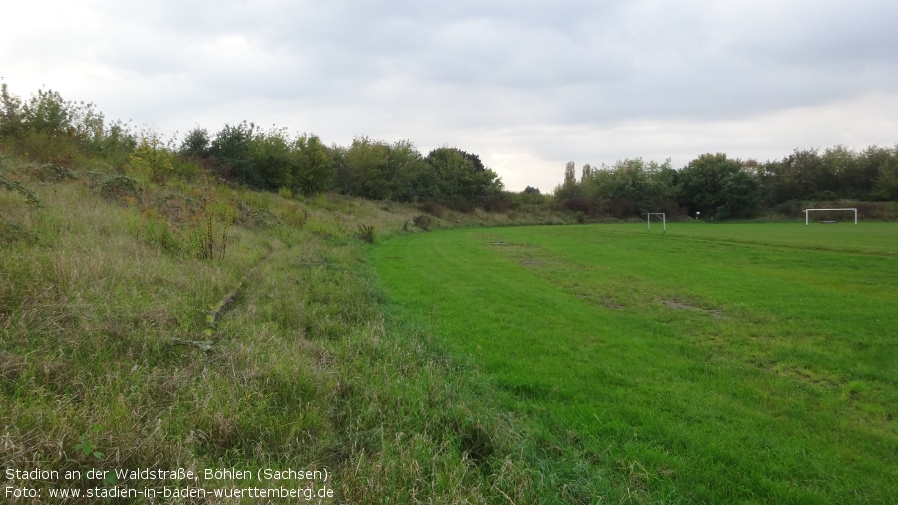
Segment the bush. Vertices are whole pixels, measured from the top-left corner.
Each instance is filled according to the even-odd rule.
[[[143,192],[143,187],[138,180],[128,176],[122,175],[106,176],[100,184],[99,190],[102,196],[108,200],[115,201],[123,203],[132,199],[139,199]]]
[[[436,201],[428,201],[419,205],[419,210],[428,214],[430,214],[436,217],[443,217],[445,211],[445,207],[440,203]]]
[[[588,199],[577,197],[567,199],[562,202],[562,208],[567,211],[578,212],[585,214],[590,214],[593,209],[593,204]]]
[[[504,213],[510,211],[513,207],[512,202],[502,197],[496,196],[486,198],[483,203],[483,207],[485,211],[490,212]]]
[[[28,201],[30,203],[34,205],[39,205],[39,201],[33,192],[16,181],[7,181],[0,177],[0,187],[12,192],[17,192],[24,196]]]
[[[413,222],[415,226],[425,231],[429,230],[432,224],[432,220],[430,216],[425,214],[421,214],[413,218]]]
[[[78,179],[74,172],[62,166],[52,163],[46,163],[40,166],[29,170],[29,176],[34,179],[41,181],[51,181],[56,182],[61,181]]]
[[[637,203],[631,199],[627,198],[613,198],[608,204],[609,213],[613,216],[620,219],[628,217],[637,216],[639,213],[639,207]]]
[[[476,209],[476,205],[472,201],[461,199],[455,199],[447,203],[449,208],[455,211],[464,213],[469,214],[473,213]]]
[[[369,244],[374,242],[374,226],[372,225],[358,224],[358,231],[356,235],[359,239]]]

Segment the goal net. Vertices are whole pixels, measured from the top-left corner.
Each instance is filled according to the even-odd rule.
[[[820,209],[806,209],[804,210],[806,217],[806,225],[810,224],[809,223],[809,216],[811,212],[821,212],[844,211],[850,211],[854,213],[854,224],[857,225],[858,223],[857,208],[822,208]]]

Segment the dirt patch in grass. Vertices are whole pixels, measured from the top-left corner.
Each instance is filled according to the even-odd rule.
[[[663,302],[666,307],[678,310],[686,310],[707,313],[716,318],[722,318],[722,311],[711,309],[707,309],[685,302],[673,300],[667,300]]]
[[[601,299],[601,306],[612,309],[617,310],[622,310],[626,309],[626,307],[608,298]]]

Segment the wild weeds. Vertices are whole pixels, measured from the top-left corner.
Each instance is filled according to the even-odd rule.
[[[358,227],[358,231],[355,236],[364,242],[365,242],[370,244],[374,242],[375,238],[373,225],[359,224]]]
[[[189,251],[202,259],[213,260],[222,260],[227,250],[230,241],[229,232],[237,217],[237,211],[235,203],[232,199],[223,198],[213,194],[205,196],[201,210],[195,213],[182,229],[175,228],[176,232],[186,244]]]
[[[17,181],[8,181],[1,177],[0,178],[0,187],[8,191],[19,193],[26,198],[29,203],[38,206],[40,205],[40,201],[32,191]]]
[[[425,231],[429,230],[432,224],[432,218],[428,215],[422,214],[414,217],[413,222],[415,226]]]

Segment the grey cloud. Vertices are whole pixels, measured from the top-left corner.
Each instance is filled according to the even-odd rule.
[[[27,28],[0,37],[0,70],[35,80],[76,72],[69,83],[47,82],[52,87],[76,86],[64,95],[94,101],[111,116],[158,123],[182,130],[200,122],[213,129],[242,119],[319,133],[328,142],[343,142],[361,133],[390,140],[409,138],[426,149],[445,143],[473,150],[496,151],[509,160],[562,160],[569,156],[597,164],[586,154],[652,142],[672,152],[678,146],[712,143],[714,130],[689,126],[727,121],[761,124],[782,111],[844,103],[869,93],[898,94],[898,32],[891,26],[898,17],[898,4],[891,1],[857,0],[853,2],[789,0],[776,2],[696,0],[681,2],[655,0],[581,1],[511,0],[445,2],[400,0],[310,2],[281,0],[116,2],[108,0],[76,8],[61,3],[68,19],[49,17],[46,31]],[[635,127],[634,123],[695,132],[695,140]],[[807,141],[818,145],[835,136],[835,130],[817,130]],[[751,129],[730,129],[745,138]],[[620,157],[643,155],[628,151]]]

